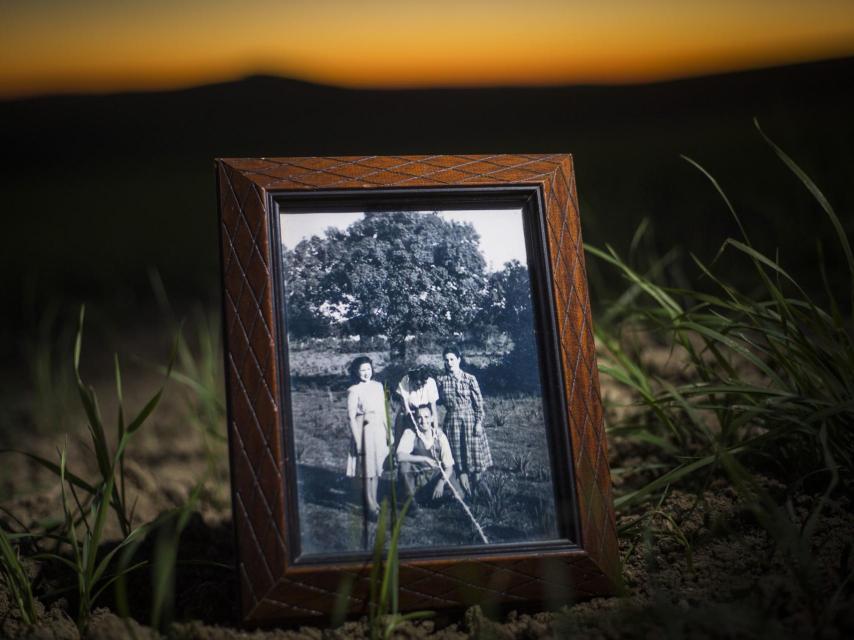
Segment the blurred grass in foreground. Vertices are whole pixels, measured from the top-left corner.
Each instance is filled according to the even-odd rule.
[[[691,255],[709,291],[658,284],[669,257],[654,262],[645,274],[630,266],[611,248],[586,247],[588,253],[614,267],[631,285],[604,314],[596,333],[602,354],[600,371],[631,390],[640,412],[608,429],[611,436],[623,436],[653,446],[662,460],[669,461],[667,472],[616,499],[618,509],[661,492],[672,484],[710,468],[719,468],[724,455],[767,469],[796,487],[831,472],[852,479],[854,438],[854,342],[851,331],[854,302],[854,254],[840,218],[818,187],[786,153],[765,137],[772,149],[821,206],[834,230],[850,274],[844,300],[827,285],[823,293],[828,303],[820,305],[783,266],[780,256],[769,257],[756,249],[720,184],[697,163],[685,158],[710,180],[741,229],[741,238],[726,238],[710,265]],[[662,341],[682,367],[675,379],[654,374],[637,356],[628,328],[637,329]],[[756,289],[748,290],[719,278],[714,267],[724,260],[739,261],[755,274]],[[826,467],[827,454],[822,439],[836,463],[833,469]],[[829,282],[819,259],[823,281]]]
[[[118,355],[114,357],[114,373],[117,408],[116,428],[112,437],[108,434],[94,387],[84,382],[80,372],[84,312],[81,308],[73,352],[73,373],[90,438],[89,457],[73,461],[84,471],[78,475],[69,470],[67,444],[58,450],[58,462],[25,450],[0,449],[0,453],[23,455],[56,476],[60,486],[62,517],[56,522],[30,528],[6,511],[17,524],[18,532],[0,522],[0,577],[26,625],[39,623],[39,610],[34,604],[36,597],[48,602],[65,595],[71,598],[75,621],[81,632],[85,632],[96,603],[103,599],[108,590],[115,590],[115,601],[119,614],[127,620],[130,608],[126,576],[147,567],[151,573],[150,626],[165,632],[173,620],[175,575],[180,538],[215,467],[208,436],[219,435],[214,423],[220,414],[220,406],[209,398],[221,380],[221,358],[217,358],[216,330],[207,325],[200,325],[201,356],[199,361],[179,330],[168,365],[162,369],[163,382],[133,419],[126,419],[123,395],[123,384]],[[136,497],[127,493],[125,465],[128,445],[159,405],[168,380],[176,374],[197,399],[187,405],[200,411],[192,417],[202,425],[208,464],[207,473],[195,484],[186,503],[164,512],[149,522],[135,524]],[[41,577],[49,565],[64,575],[58,586],[47,587]],[[114,513],[120,539],[108,540],[106,527],[110,510]],[[155,540],[150,557],[140,558],[138,552],[145,539]],[[232,570],[219,563],[210,561],[209,565]],[[97,469],[96,480],[84,479]],[[54,387],[45,390],[49,399]],[[180,371],[172,369],[177,359]]]
[[[674,487],[694,494],[693,507],[707,517],[718,517],[706,502],[707,488],[731,486],[745,515],[768,534],[768,555],[781,559],[788,580],[775,591],[779,609],[757,607],[749,592],[731,601],[709,603],[684,609],[671,603],[664,584],[652,587],[651,605],[623,622],[626,628],[655,621],[673,637],[766,636],[792,633],[781,621],[783,609],[802,612],[815,638],[845,627],[854,583],[851,540],[845,542],[840,558],[822,558],[821,540],[827,541],[825,513],[845,508],[845,497],[854,479],[854,257],[843,221],[820,189],[792,159],[756,126],[768,145],[817,203],[831,225],[848,274],[827,274],[825,249],[818,242],[816,267],[824,291],[811,291],[784,267],[780,250],[772,257],[758,250],[722,187],[701,165],[685,157],[713,186],[738,226],[740,238],[726,238],[710,265],[691,255],[700,277],[690,280],[680,266],[678,246],[660,258],[651,250],[647,224],[640,225],[626,260],[612,248],[586,247],[588,253],[621,275],[630,284],[597,318],[600,371],[628,391],[632,406],[620,408],[607,431],[616,444],[621,441],[648,462],[613,467],[614,476],[634,476],[614,502],[623,516],[619,536],[630,543],[624,562],[638,549],[643,551],[654,586],[658,562],[655,540],[669,540],[683,550],[687,572],[692,573],[696,536],[687,536],[666,505]],[[772,495],[766,487],[769,482],[783,488]],[[735,282],[721,273],[735,273],[743,271]],[[800,513],[794,504],[810,505]],[[803,252],[808,239],[796,250]]]

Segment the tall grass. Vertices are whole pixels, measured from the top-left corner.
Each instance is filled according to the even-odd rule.
[[[392,451],[390,458],[392,477],[390,499],[386,498],[382,501],[375,531],[371,571],[369,578],[368,624],[370,640],[387,640],[392,637],[399,626],[407,621],[431,617],[434,613],[427,611],[419,611],[402,614],[399,610],[399,542],[401,529],[413,500],[411,495],[399,509],[396,489],[397,471],[396,457]],[[393,442],[391,396],[389,389],[385,386],[386,436],[390,449]],[[336,617],[343,618],[343,601],[336,604]],[[351,584],[343,584],[343,589],[349,591]],[[345,592],[340,589],[339,596]]]
[[[741,229],[741,238],[726,238],[710,265],[691,257],[710,290],[663,286],[656,281],[656,265],[647,273],[638,272],[609,247],[603,250],[587,245],[587,253],[614,267],[629,283],[629,287],[610,312],[610,328],[600,327],[596,336],[605,353],[599,370],[632,391],[644,416],[632,423],[611,426],[611,433],[629,435],[657,449],[662,457],[673,462],[668,471],[642,487],[618,498],[617,507],[624,507],[704,469],[720,468],[722,456],[747,459],[769,467],[795,483],[824,470],[827,458],[821,441],[824,437],[840,472],[850,479],[854,468],[854,349],[851,312],[854,307],[854,261],[850,241],[836,211],[817,186],[786,153],[766,138],[773,151],[812,195],[832,225],[851,277],[843,299],[827,285],[821,302],[799,285],[796,277],[786,271],[779,256],[766,256],[753,245],[734,207],[713,177],[695,161],[685,158],[708,179]],[[638,359],[618,326],[638,328],[668,344],[684,360],[683,383],[676,384],[654,373]],[[736,260],[752,271],[759,288],[747,291],[716,274],[716,265],[722,260]]]
[[[27,535],[8,532],[0,525],[0,572],[7,590],[18,609],[22,620],[27,624],[34,624],[37,617],[34,597],[30,578],[26,567],[22,561],[16,542]]]
[[[399,554],[398,543],[400,536],[400,531],[412,501],[410,496],[398,512],[394,500],[390,506],[388,499],[382,501],[380,512],[377,523],[369,585],[368,627],[371,640],[388,640],[394,636],[396,630],[405,622],[428,618],[434,615],[432,611],[416,611],[403,614],[399,610]],[[391,529],[388,534],[389,524]]]
[[[25,340],[23,347],[33,393],[33,401],[28,409],[37,430],[45,432],[53,432],[62,431],[67,425],[68,415],[75,399],[76,391],[72,369],[68,361],[66,348],[72,344],[74,336],[74,322],[66,322],[61,306],[57,304],[49,304],[42,312],[35,323],[35,333]]]
[[[187,419],[202,437],[211,471],[218,461],[225,459],[224,445],[227,441],[225,431],[226,409],[224,401],[224,360],[222,352],[222,330],[219,314],[196,308],[193,313],[191,323],[193,341],[187,338],[184,321],[178,321],[159,273],[153,270],[149,275],[154,294],[161,311],[167,319],[176,337],[175,361],[170,377],[190,392],[184,396]],[[164,374],[166,369],[160,368]]]
[[[65,520],[64,527],[65,541],[71,553],[71,560],[63,555],[51,553],[40,554],[39,559],[53,560],[66,565],[72,570],[77,582],[76,594],[78,603],[77,622],[81,629],[86,627],[90,613],[97,599],[118,577],[107,573],[113,558],[123,547],[133,542],[143,532],[142,528],[134,529],[115,547],[105,554],[100,554],[109,506],[109,499],[114,487],[114,475],[101,487],[90,504],[85,507],[70,489],[77,507],[76,511],[70,504],[67,486],[71,486],[66,475],[67,449],[63,448],[60,454],[60,484],[62,492],[62,503]]]
[[[84,411],[91,447],[92,458],[90,467],[97,470],[97,480],[89,481],[69,470],[66,446],[60,450],[58,463],[32,453],[20,452],[57,475],[60,486],[63,516],[59,527],[31,537],[37,549],[40,542],[53,542],[53,550],[34,553],[33,559],[65,566],[74,578],[74,583],[53,593],[74,592],[77,602],[77,624],[82,629],[86,627],[92,608],[105,591],[126,573],[141,567],[145,563],[138,563],[116,569],[114,560],[122,550],[133,545],[152,529],[151,525],[134,526],[134,503],[129,503],[125,479],[124,463],[127,446],[158,405],[165,389],[165,382],[132,419],[126,419],[123,397],[121,370],[118,357],[114,358],[114,369],[117,410],[114,445],[110,441],[95,390],[83,380],[80,371],[85,309],[81,307],[74,344],[73,373],[79,399]],[[32,591],[19,562],[15,565],[15,556],[5,533],[0,542],[4,571],[25,617],[32,617]],[[113,513],[122,537],[118,543],[105,551],[105,533],[110,512]],[[166,372],[165,379],[170,375],[174,353]]]
[[[131,608],[126,576],[136,569],[150,564],[151,586],[151,601],[149,623],[152,628],[166,635],[174,617],[176,568],[179,563],[178,555],[181,535],[188,524],[191,516],[198,503],[204,484],[203,480],[194,487],[188,500],[185,504],[160,514],[157,518],[146,526],[146,537],[154,537],[154,546],[151,560],[136,561],[137,553],[144,538],[138,536],[129,544],[124,545],[117,564],[115,598],[117,611],[122,618],[127,619],[131,616]],[[213,561],[203,563],[227,569],[233,568]]]
[[[85,626],[89,613],[98,597],[124,573],[138,567],[129,567],[116,574],[108,574],[111,563],[117,553],[149,531],[147,526],[133,527],[133,507],[128,505],[124,468],[125,451],[132,437],[142,426],[157,406],[164,392],[165,384],[155,393],[132,420],[126,422],[123,398],[123,387],[118,356],[114,360],[114,367],[117,403],[116,444],[111,452],[95,389],[83,381],[79,367],[82,348],[83,327],[85,310],[81,308],[74,350],[74,373],[81,402],[85,412],[96,464],[101,478],[95,485],[90,485],[68,471],[66,449],[60,452],[59,476],[65,521],[64,530],[67,545],[70,549],[71,560],[60,554],[48,554],[44,556],[70,566],[77,579],[78,612],[77,619],[81,628]],[[123,539],[106,554],[101,553],[107,516],[112,508],[123,535]],[[77,493],[78,488],[90,494],[82,500]],[[42,461],[49,468],[53,467],[46,461]]]

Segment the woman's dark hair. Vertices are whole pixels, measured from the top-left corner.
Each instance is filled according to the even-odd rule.
[[[449,345],[444,348],[442,355],[443,357],[449,353],[453,354],[458,358],[461,369],[468,364],[460,349],[455,345]]]
[[[459,348],[455,345],[449,345],[444,348],[442,355],[443,357],[449,353],[453,353],[458,359],[462,359],[462,354]]]
[[[409,380],[411,389],[417,389],[423,387],[430,377],[430,371],[427,367],[421,366],[411,369],[408,373]]]
[[[358,372],[360,367],[366,363],[370,365],[373,373],[374,366],[372,360],[367,356],[358,356],[349,364],[348,371],[351,380],[355,383],[359,382]]]
[[[430,413],[432,417],[433,412],[432,407],[430,404],[425,403],[417,406],[415,411],[416,415],[421,409],[427,409]]]

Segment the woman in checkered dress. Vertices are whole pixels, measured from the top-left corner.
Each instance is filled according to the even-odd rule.
[[[479,475],[493,464],[488,441],[483,425],[483,400],[476,377],[460,369],[461,352],[455,347],[448,347],[442,352],[446,372],[436,378],[439,392],[439,402],[443,404],[446,410],[443,427],[450,444],[462,487],[468,494],[477,483]]]

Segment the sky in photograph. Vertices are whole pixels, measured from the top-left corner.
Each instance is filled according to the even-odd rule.
[[[164,89],[222,81],[263,73],[346,87],[401,87],[527,85],[642,82],[852,55],[854,51],[854,0],[601,0],[431,0],[149,0],[141,3],[112,0],[0,0],[0,98],[50,93]]]
[[[480,237],[480,248],[485,260],[488,271],[500,270],[505,263],[515,259],[527,264],[521,209],[503,209],[501,210],[447,211],[438,213],[443,219],[471,223]],[[299,213],[281,214],[280,221],[282,244],[289,249],[293,249],[301,240],[316,236],[322,236],[326,228],[344,229],[364,216],[362,212],[336,212],[334,213]],[[419,212],[428,216],[430,212]]]

